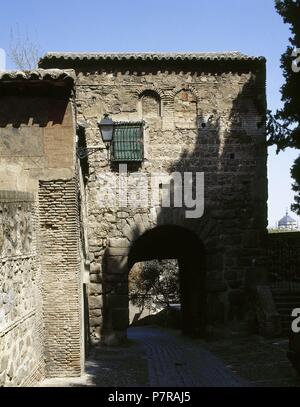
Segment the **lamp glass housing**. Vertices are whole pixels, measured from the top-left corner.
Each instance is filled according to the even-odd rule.
[[[114,125],[113,121],[109,116],[108,114],[105,114],[101,121],[98,121],[98,126],[99,126],[102,138],[102,139],[105,143],[110,142],[112,141],[113,135]]]

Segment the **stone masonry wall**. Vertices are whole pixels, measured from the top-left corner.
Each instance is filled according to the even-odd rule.
[[[43,305],[46,372],[47,377],[80,376],[83,368],[83,345],[81,319],[82,299],[79,251],[79,233],[77,191],[77,182],[75,178],[68,181],[59,180],[53,181],[41,181],[39,192],[39,211],[40,221],[39,238],[41,255],[41,264],[43,272]]]
[[[36,247],[36,232],[37,224],[35,203],[31,194],[11,191],[0,191],[0,320],[0,386],[20,386],[33,385],[44,377],[45,373],[43,354],[43,331],[41,285],[41,274]]]
[[[201,68],[187,69],[144,69],[139,66],[119,70],[117,65],[109,69],[86,68],[77,71],[76,96],[79,123],[84,126],[87,146],[102,145],[97,120],[108,112],[114,121],[131,121],[144,120],[144,160],[140,166],[130,170],[142,172],[148,176],[155,172],[162,171],[169,173],[176,171],[203,171],[205,179],[205,210],[202,218],[187,220],[181,209],[167,211],[157,206],[138,208],[111,205],[104,208],[98,204],[103,191],[102,182],[107,173],[113,171],[118,178],[118,171],[111,167],[104,147],[88,156],[89,171],[87,187],[90,270],[90,307],[91,331],[95,340],[101,336],[103,301],[103,275],[106,271],[105,293],[120,293],[120,307],[125,307],[127,255],[132,243],[147,230],[161,224],[178,224],[196,232],[205,245],[207,258],[208,323],[221,322],[243,318],[246,312],[245,288],[253,283],[264,270],[262,264],[264,239],[266,231],[266,203],[267,195],[266,172],[266,154],[264,120],[265,106],[265,82],[263,66],[230,71],[219,67],[203,72]],[[103,257],[106,252],[108,256],[107,262]],[[118,283],[123,289],[117,289]]]

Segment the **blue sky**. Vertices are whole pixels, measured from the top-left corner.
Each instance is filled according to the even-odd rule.
[[[274,110],[281,106],[279,89],[283,82],[280,66],[280,57],[286,48],[289,36],[289,30],[275,10],[273,0],[187,0],[183,1],[173,0],[115,0],[111,2],[99,0],[72,0],[44,2],[35,0],[22,1],[12,0],[1,3],[0,28],[0,48],[9,49],[11,30],[27,36],[40,45],[41,54],[47,51],[215,51],[237,50],[252,55],[264,55],[267,59],[267,92],[269,108]],[[272,227],[294,200],[289,172],[292,163],[299,153],[295,150],[288,150],[276,156],[274,148],[270,148],[268,162],[269,190],[269,223]],[[13,65],[7,60],[7,68],[12,69]],[[300,221],[293,213],[294,218]]]

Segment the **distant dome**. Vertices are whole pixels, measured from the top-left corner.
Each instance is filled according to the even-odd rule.
[[[295,220],[288,215],[288,212],[286,212],[286,215],[282,218],[279,220],[278,225],[279,228],[294,228],[298,225],[297,224],[296,220]]]

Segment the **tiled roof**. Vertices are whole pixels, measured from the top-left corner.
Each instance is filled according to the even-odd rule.
[[[39,65],[42,66],[46,63],[51,61],[60,60],[71,61],[69,60],[86,62],[91,61],[198,61],[265,61],[264,57],[249,56],[235,51],[233,52],[202,52],[180,53],[173,52],[165,53],[138,52],[114,53],[100,53],[62,52],[49,52],[40,60]]]
[[[49,80],[53,81],[58,80],[63,81],[74,82],[75,78],[76,78],[74,70],[49,69],[35,69],[37,70],[23,71],[20,70],[16,71],[0,71],[0,82],[16,81],[21,80],[19,81],[30,80],[34,81],[45,80]]]

